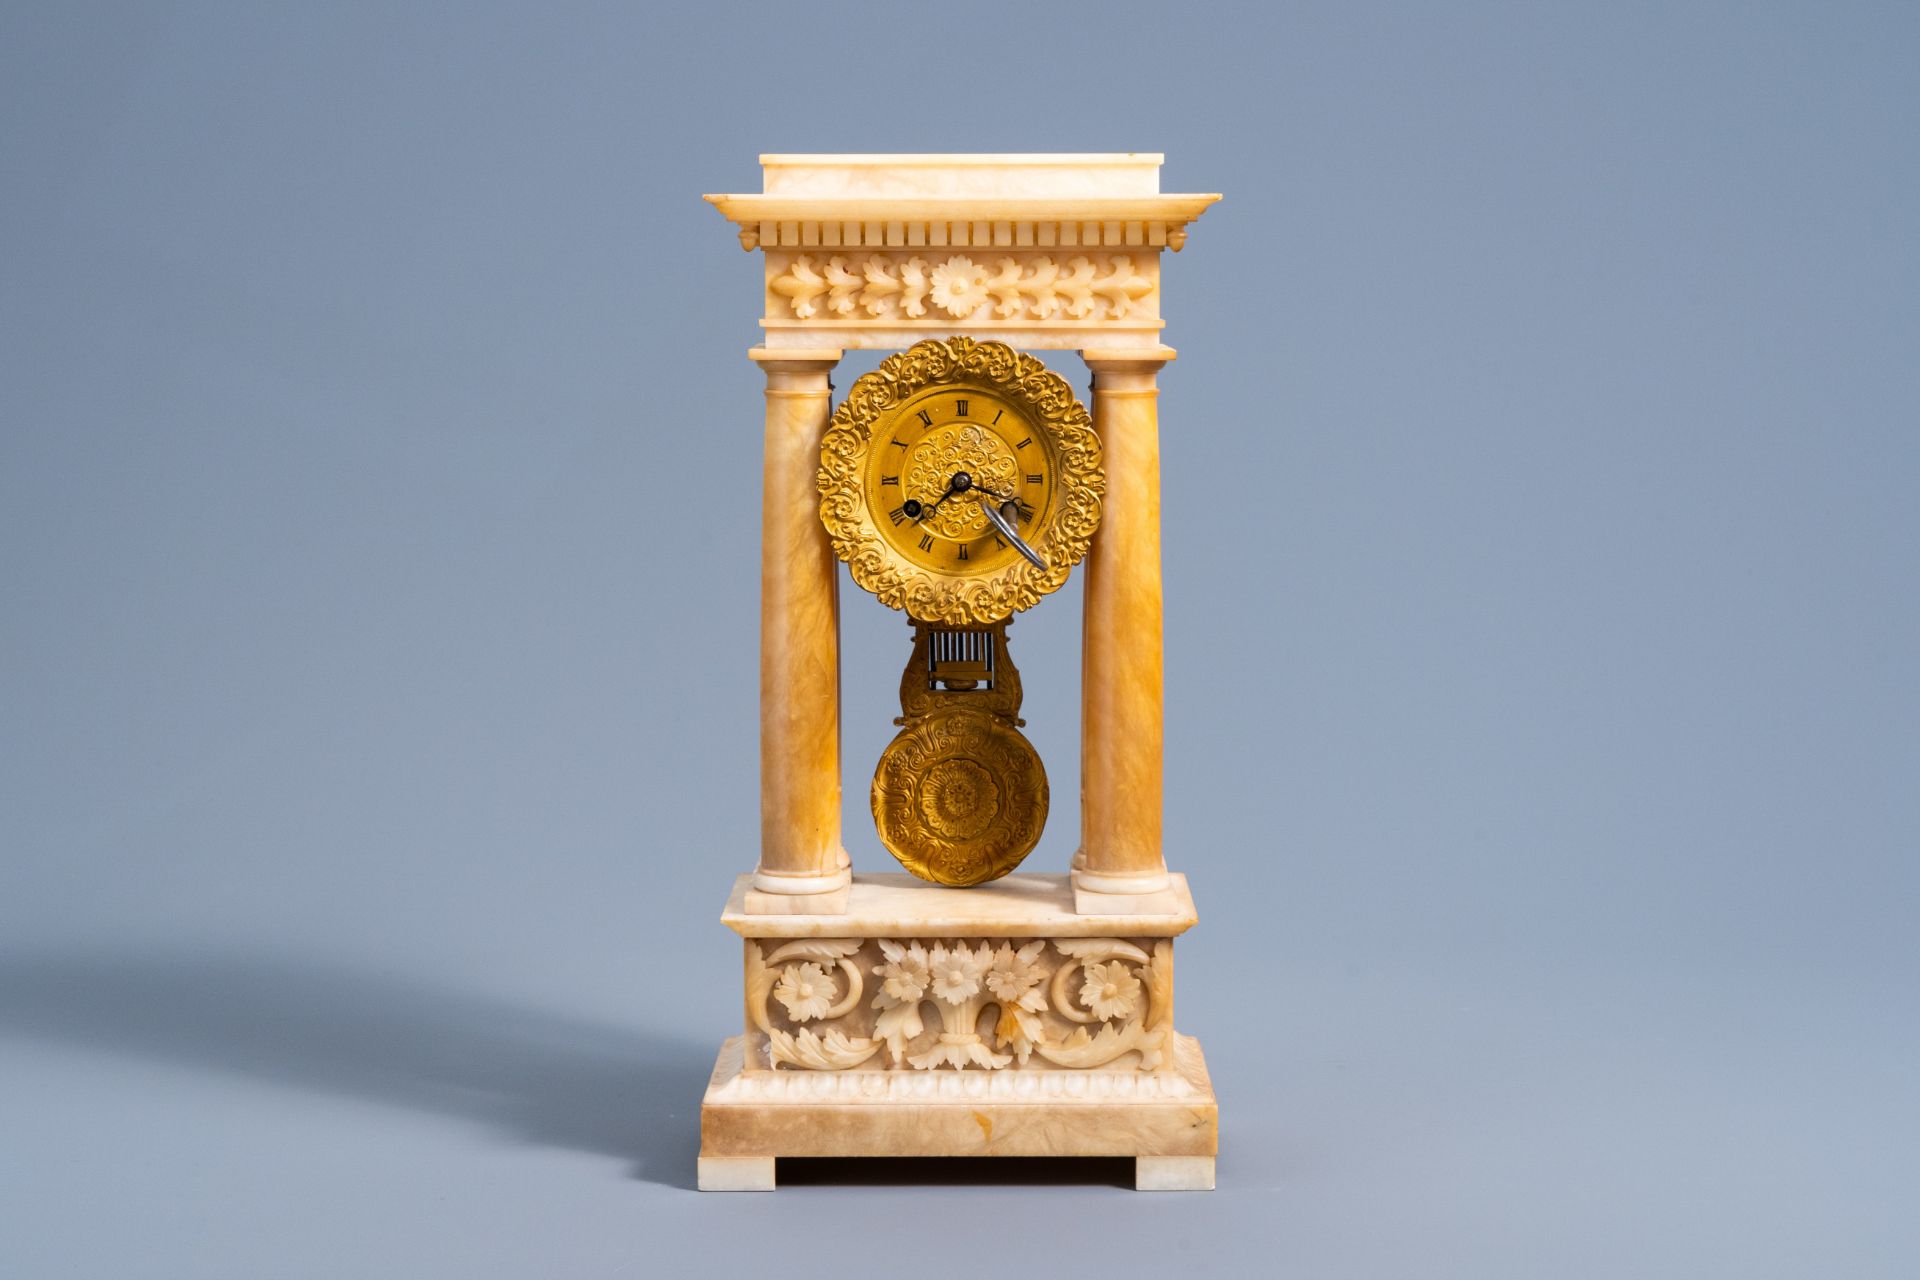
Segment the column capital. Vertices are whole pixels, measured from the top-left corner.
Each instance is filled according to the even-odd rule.
[[[1097,374],[1101,372],[1134,372],[1152,374],[1177,358],[1177,350],[1166,346],[1155,347],[1085,348],[1080,353],[1084,362]]]
[[[1162,368],[1176,357],[1176,351],[1168,346],[1146,348],[1086,348],[1080,353],[1093,375],[1092,389],[1095,395],[1112,394],[1153,396],[1157,394],[1157,375]]]
[[[784,349],[755,346],[747,351],[748,358],[769,372],[801,372],[830,371],[845,355],[842,348],[804,348]]]

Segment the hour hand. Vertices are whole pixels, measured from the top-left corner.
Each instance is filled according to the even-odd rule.
[[[917,521],[924,516],[932,515],[948,499],[973,487],[970,475],[963,471],[956,473],[938,499],[929,506],[923,506],[916,502],[910,502],[905,508],[908,515]]]
[[[1004,538],[1027,560],[1043,572],[1048,571],[1050,566],[1042,557],[1021,538],[1013,524],[1003,512],[983,497],[980,503],[981,511]]]

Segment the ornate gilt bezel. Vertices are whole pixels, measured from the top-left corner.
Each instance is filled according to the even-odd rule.
[[[822,442],[820,513],[837,558],[848,564],[855,582],[888,605],[922,622],[984,624],[1002,621],[1063,585],[1071,568],[1084,558],[1100,519],[1104,485],[1100,447],[1088,413],[1064,379],[1036,359],[1004,344],[960,337],[924,341],[884,360],[878,369],[859,378],[833,414]],[[863,485],[864,463],[876,427],[891,411],[929,387],[973,385],[1011,400],[1044,433],[1058,468],[1059,502],[1033,545],[1050,567],[1044,572],[1023,559],[980,575],[939,575],[911,562],[881,537]]]

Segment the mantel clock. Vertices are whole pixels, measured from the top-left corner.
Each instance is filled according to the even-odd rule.
[[[745,1022],[723,1047],[702,1105],[701,1188],[772,1190],[780,1155],[1130,1155],[1142,1190],[1212,1188],[1218,1110],[1198,1041],[1174,1030],[1174,940],[1197,922],[1186,878],[1167,869],[1162,837],[1163,678],[1157,377],[1175,353],[1162,344],[1161,265],[1217,196],[1160,193],[1157,154],[763,156],[764,191],[708,197],[762,261],[762,342],[748,354],[765,374],[761,608],[760,851],[753,872],[739,877],[721,919],[743,939]],[[1079,848],[1065,871],[1026,870],[1052,800],[1044,764],[1022,730],[1022,678],[1008,646],[1011,621],[1059,589],[1076,569],[1083,574]],[[893,737],[875,766],[868,798],[879,842],[908,873],[856,873],[841,840],[840,563],[856,586],[904,617],[910,631]],[[835,402],[830,373],[850,347],[891,353]],[[1093,375],[1089,405],[1038,352],[1077,352]]]

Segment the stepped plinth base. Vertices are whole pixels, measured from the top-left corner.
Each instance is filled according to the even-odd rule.
[[[704,1190],[772,1190],[778,1157],[1133,1157],[1141,1190],[1211,1190],[1218,1129],[1217,1104],[1198,1041],[1173,1030],[1173,939],[1196,921],[1184,878],[1175,876],[1162,911],[1101,916],[1080,913],[1068,877],[1029,875],[967,890],[941,889],[894,876],[855,877],[844,914],[762,915],[746,909],[744,876],[722,919],[744,937],[747,1028],[723,1045],[702,1104],[699,1185]]]
[[[1047,1072],[843,1073],[779,1072],[774,1084],[758,1084],[742,1070],[746,1036],[734,1037],[723,1045],[702,1104],[699,1185],[701,1190],[772,1190],[777,1157],[1124,1156],[1138,1159],[1136,1186],[1142,1190],[1211,1190],[1217,1142],[1217,1105],[1198,1040],[1177,1035],[1172,1073],[1157,1073],[1167,1084],[1142,1091],[1138,1072]]]

